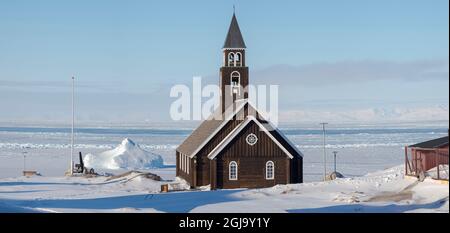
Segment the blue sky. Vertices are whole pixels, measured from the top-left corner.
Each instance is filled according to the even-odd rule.
[[[282,105],[286,111],[313,108],[319,103],[328,102],[323,108],[338,107],[347,108],[350,103],[367,98],[364,106],[357,104],[349,107],[369,107],[434,104],[448,105],[449,2],[445,0],[421,1],[359,1],[355,0],[331,1],[271,1],[265,0],[223,1],[26,1],[0,1],[0,108],[10,110],[0,112],[0,122],[20,119],[27,121],[61,119],[71,113],[66,108],[69,77],[73,74],[78,77],[80,107],[86,116],[78,116],[86,121],[103,120],[139,121],[144,120],[157,121],[167,118],[166,114],[156,114],[146,109],[161,103],[155,99],[165,99],[165,105],[170,102],[169,94],[170,86],[177,83],[189,83],[194,75],[209,77],[214,83],[218,78],[218,70],[221,64],[221,48],[229,25],[234,3],[239,23],[248,48],[247,60],[251,73],[260,74],[262,70],[271,70],[275,74],[281,69],[290,68],[292,79],[284,85],[297,86],[308,96],[302,96],[304,101],[290,101],[298,96],[286,95]],[[359,79],[350,86],[340,86],[346,78],[332,73],[328,74],[323,83],[333,86],[323,88],[318,85],[303,84],[310,77],[304,76],[296,82],[296,72],[302,73],[302,69],[327,70],[327,66],[349,62],[372,73],[374,68],[383,70],[383,64],[400,64],[398,73],[379,73],[391,79],[372,77]],[[440,71],[440,77],[420,76],[420,80],[408,81],[408,69],[424,62],[432,63],[423,69]],[[340,87],[345,94],[354,90],[354,95],[341,96],[330,90]],[[385,89],[383,95],[375,93],[371,87]],[[262,75],[260,81],[270,82],[272,78]],[[401,86],[409,87],[408,91],[398,91]],[[410,93],[422,89],[420,96]],[[122,108],[129,113],[116,113]]]

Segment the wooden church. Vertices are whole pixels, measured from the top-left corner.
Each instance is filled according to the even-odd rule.
[[[245,89],[249,83],[249,69],[246,65],[245,52],[246,47],[235,15],[234,13],[223,48],[223,65],[220,69],[220,82],[221,96],[220,107],[191,134],[176,150],[176,176],[185,179],[193,188],[201,186],[211,185],[211,189],[248,188],[268,187],[278,184],[299,183],[303,182],[303,162],[302,153],[275,127],[248,101],[248,94]]]

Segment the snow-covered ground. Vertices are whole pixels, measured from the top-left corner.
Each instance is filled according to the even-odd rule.
[[[209,191],[193,191],[189,190],[164,193],[159,193],[160,185],[168,182],[148,179],[138,173],[132,173],[122,177],[114,178],[98,177],[94,178],[72,177],[49,177],[39,176],[28,178],[24,177],[0,179],[0,212],[289,212],[293,213],[332,212],[449,212],[449,189],[448,184],[441,184],[430,179],[420,182],[403,176],[403,166],[398,166],[393,168],[368,174],[362,177],[346,178],[325,182],[315,182],[300,184],[280,185],[269,188],[257,189],[240,189]]]

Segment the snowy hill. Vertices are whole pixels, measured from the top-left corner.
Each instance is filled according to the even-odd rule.
[[[141,169],[158,168],[163,167],[163,160],[161,156],[144,150],[137,144],[131,140],[127,138],[125,138],[120,145],[113,149],[108,151],[103,152],[97,155],[87,154],[84,158],[85,166],[96,169]]]

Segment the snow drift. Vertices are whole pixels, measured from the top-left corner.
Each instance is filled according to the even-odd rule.
[[[84,158],[85,166],[90,167],[97,169],[103,168],[104,169],[139,169],[158,168],[163,166],[163,160],[161,156],[147,151],[143,149],[137,144],[131,140],[127,138],[125,138],[120,145],[113,149],[108,151],[103,152],[97,155],[87,154]]]

